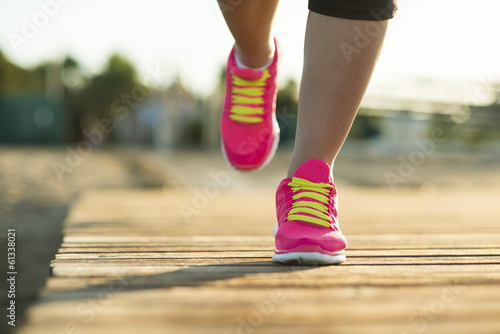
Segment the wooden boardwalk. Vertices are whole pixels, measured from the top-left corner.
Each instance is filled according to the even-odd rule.
[[[500,333],[500,213],[498,192],[494,189],[473,193],[467,190],[451,189],[427,193],[346,187],[340,190],[341,226],[349,242],[346,263],[340,266],[314,267],[275,265],[270,260],[273,250],[272,230],[274,223],[273,191],[267,189],[243,191],[214,189],[204,194],[188,189],[111,191],[105,190],[85,193],[74,207],[65,224],[63,244],[51,266],[51,275],[39,301],[29,309],[27,323],[16,332],[24,334],[193,333],[283,333]]]

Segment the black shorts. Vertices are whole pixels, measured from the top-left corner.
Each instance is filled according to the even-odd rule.
[[[309,0],[309,10],[320,14],[342,18],[360,20],[372,20],[379,21],[391,19],[394,15],[397,9],[396,0]]]

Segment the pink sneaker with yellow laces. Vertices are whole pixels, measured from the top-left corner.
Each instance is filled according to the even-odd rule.
[[[294,263],[306,265],[318,265],[339,264],[346,261],[345,252],[347,242],[340,229],[338,219],[337,192],[335,186],[330,180],[330,168],[326,162],[316,159],[309,159],[296,170],[292,179],[288,178],[284,179],[278,187],[276,195],[276,205],[278,222],[274,230],[275,240],[275,252],[272,258],[274,262],[285,263]]]
[[[277,44],[275,54],[272,64],[262,71],[258,71],[250,68],[242,69],[236,65],[234,47],[229,57],[226,72],[226,91],[220,125],[222,141],[221,145],[223,154],[227,162],[236,169],[246,171],[259,169],[267,164],[275,154],[279,140],[279,127],[275,115],[277,88],[279,53]]]

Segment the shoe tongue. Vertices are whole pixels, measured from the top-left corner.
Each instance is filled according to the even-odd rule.
[[[236,67],[232,69],[232,72],[238,77],[242,79],[250,81],[254,81],[260,79],[263,75],[264,73],[260,71],[257,71],[251,68],[243,69]]]
[[[316,183],[330,183],[330,168],[327,163],[321,160],[317,159],[310,159],[304,163],[295,171],[294,176],[300,178]]]

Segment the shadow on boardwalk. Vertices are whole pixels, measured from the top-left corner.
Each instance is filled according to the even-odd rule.
[[[219,283],[224,284],[223,281],[236,278],[240,278],[250,275],[285,273],[298,276],[300,271],[312,270],[317,267],[311,266],[287,265],[276,264],[269,260],[264,260],[260,261],[238,262],[222,265],[198,265],[153,275],[127,276],[120,277],[120,269],[117,269],[114,278],[106,277],[94,277],[98,280],[105,280],[105,283],[94,285],[88,287],[59,291],[52,291],[41,298],[38,302],[40,304],[54,302],[77,300],[87,300],[91,299],[100,300],[105,300],[110,298],[110,294],[121,292],[126,292],[141,291],[155,289],[166,289],[180,287],[187,287],[210,286],[211,283]],[[64,276],[58,278],[64,280]]]

